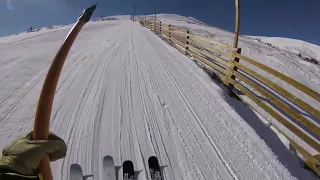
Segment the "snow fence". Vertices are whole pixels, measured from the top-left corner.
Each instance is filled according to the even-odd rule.
[[[278,131],[290,141],[292,147],[296,149],[304,158],[304,163],[320,176],[320,142],[320,111],[301,98],[276,83],[277,81],[281,81],[290,85],[318,103],[320,102],[320,94],[308,87],[285,75],[251,58],[241,55],[241,48],[233,48],[232,46],[204,37],[194,34],[185,28],[141,18],[139,20],[140,24],[153,31],[163,39],[174,47],[194,60],[231,90],[234,94],[251,108],[262,114]],[[267,73],[275,79],[273,80],[263,75]]]

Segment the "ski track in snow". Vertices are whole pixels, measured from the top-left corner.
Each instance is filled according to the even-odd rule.
[[[120,166],[126,160],[131,160],[134,164],[139,180],[150,179],[148,168],[148,157],[157,155],[165,180],[224,179],[243,179],[247,180],[256,179],[295,179],[265,144],[252,130],[224,99],[222,89],[208,78],[203,71],[195,71],[196,65],[187,57],[171,47],[147,29],[129,21],[116,21],[112,23],[106,22],[89,23],[80,34],[70,53],[63,69],[55,97],[50,130],[64,138],[68,145],[67,157],[51,164],[55,179],[69,179],[70,164],[77,163],[81,165],[84,175],[93,175],[95,180],[102,179],[102,160],[105,155],[112,155],[116,166]],[[23,35],[15,37],[14,41],[0,40],[1,47],[0,56],[0,115],[1,135],[0,143],[2,147],[15,138],[31,130],[38,99],[47,70],[54,55],[69,29],[63,28],[46,34],[32,35]],[[122,170],[120,169],[118,177],[122,180]]]

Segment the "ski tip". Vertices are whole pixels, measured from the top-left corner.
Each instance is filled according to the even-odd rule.
[[[127,165],[130,166],[132,165],[133,167],[133,165],[132,161],[128,160],[127,160],[123,162],[123,166]]]
[[[124,178],[126,177],[130,177],[127,179],[129,179],[133,178],[135,174],[134,167],[132,161],[128,160],[123,162],[123,167],[122,165],[123,169],[123,174]]]
[[[109,155],[106,155],[106,157],[105,155],[103,159],[113,159],[113,157]]]
[[[152,157],[149,157],[148,162],[150,164],[152,164],[157,163],[158,165],[158,158],[154,156],[150,156]]]
[[[157,158],[158,157],[152,156],[148,159],[148,162],[149,168],[157,170],[160,170],[160,167],[159,162]]]
[[[69,167],[72,169],[76,169],[81,170],[81,166],[78,164],[73,164]]]
[[[156,156],[153,156],[149,157],[149,160],[157,160],[157,157]]]

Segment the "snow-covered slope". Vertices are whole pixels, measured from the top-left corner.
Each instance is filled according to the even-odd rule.
[[[255,37],[258,38],[263,42],[267,43],[271,43],[272,45],[288,52],[290,52],[296,54],[301,54],[302,57],[314,58],[318,60],[319,63],[320,61],[320,46],[319,46],[299,40],[287,38],[273,37],[265,37],[259,36],[261,37]]]
[[[171,47],[150,31],[137,23],[123,20],[89,22],[78,37],[65,64],[59,83],[54,103],[51,124],[51,130],[66,140],[68,147],[67,157],[52,164],[55,179],[68,179],[70,164],[77,163],[81,165],[85,175],[93,174],[95,180],[102,179],[102,159],[106,154],[114,157],[116,166],[120,166],[124,160],[132,160],[140,180],[150,179],[148,173],[147,160],[149,156],[157,156],[163,169],[164,180],[241,179],[247,180],[262,179],[310,179],[314,178],[308,172],[301,168],[301,164],[296,155],[286,148],[276,134],[261,122],[262,118],[243,104],[225,94],[225,89],[213,81],[187,57]],[[65,26],[52,29],[0,38],[0,146],[2,147],[15,138],[31,130],[37,102],[45,75],[52,59],[71,26]],[[186,23],[202,30],[202,25]],[[220,32],[222,40],[225,32]],[[253,127],[259,127],[259,133]]]
[[[241,36],[239,40],[239,45],[242,49],[242,54],[255,59],[289,76],[310,87],[316,91],[320,91],[320,66],[310,63],[306,63],[303,57],[314,58],[319,62],[320,60],[320,47],[303,41],[285,38],[253,37]],[[164,15],[164,17],[158,15],[158,19],[166,23],[184,27],[190,29],[193,33],[213,39],[226,44],[233,45],[233,33],[214,27],[209,27],[200,23],[194,24],[187,23],[188,20],[177,20],[182,18],[177,15]],[[297,55],[300,53],[302,58]],[[261,42],[260,42],[256,39],[261,39]],[[265,43],[271,43],[271,46],[267,44]],[[316,107],[320,107],[319,103]]]
[[[304,58],[315,58],[319,63],[320,59],[320,47],[303,41],[285,38],[276,38],[241,36],[239,39],[239,45],[242,49],[242,54],[243,54],[271,67],[281,72],[320,93],[320,66],[305,60]],[[214,27],[210,27],[199,24],[191,24],[187,22],[175,20],[181,16],[170,15],[171,18],[163,18],[158,14],[160,20],[166,23],[187,28],[193,33],[213,39],[226,44],[233,45],[233,33]],[[295,90],[290,86],[281,81],[277,80],[272,76],[242,61],[239,61],[254,69],[258,72],[266,76],[270,79],[296,95],[320,109],[320,104],[314,101],[300,92]],[[271,45],[266,44],[271,42]],[[298,56],[300,52],[301,57]]]
[[[186,17],[175,14],[157,14],[156,16],[157,20],[168,22],[177,22],[172,24],[175,24],[179,22],[193,24],[204,25],[206,24],[192,17]],[[154,14],[152,15],[147,15],[147,19],[155,19],[155,15]],[[145,16],[140,16],[143,17]]]
[[[274,46],[295,54],[300,54],[304,57],[314,58],[320,61],[320,46],[316,45],[300,40],[278,37],[274,37],[252,36],[241,36],[247,38],[251,38],[255,40],[260,39],[261,42],[266,43],[270,43]],[[232,39],[234,35],[230,33],[225,33],[226,31],[222,29],[215,27],[210,26],[192,17],[186,17],[174,14],[157,14],[157,19],[166,23],[180,26],[190,28],[196,32],[200,30],[208,30],[208,33],[212,32],[216,36],[217,40],[223,41],[225,35],[226,36]],[[148,15],[147,18],[150,19],[154,19],[154,15]],[[233,42],[229,40],[230,42],[224,42],[227,43]]]

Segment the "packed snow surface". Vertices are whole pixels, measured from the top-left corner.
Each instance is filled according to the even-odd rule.
[[[192,180],[233,179],[254,180],[267,179],[271,180],[310,179],[310,174],[302,168],[297,156],[285,147],[276,134],[263,124],[260,117],[242,103],[226,95],[224,87],[211,80],[196,64],[148,30],[137,23],[126,20],[114,20],[88,23],[81,32],[70,52],[59,81],[53,107],[50,130],[63,138],[68,146],[67,157],[52,164],[54,179],[69,179],[70,165],[76,163],[81,165],[85,175],[93,175],[92,180],[103,180],[102,158],[108,154],[114,158],[116,167],[126,160],[133,161],[139,180],[150,179],[147,160],[151,156],[157,156],[162,167],[164,180]],[[55,54],[72,26],[65,26],[34,32],[0,38],[0,143],[1,147],[32,129],[38,99],[46,73]],[[258,133],[252,126],[260,128]],[[120,167],[119,179],[122,179]]]

